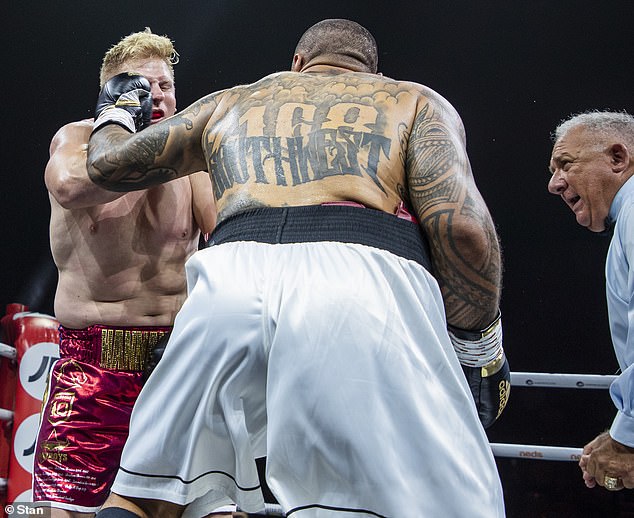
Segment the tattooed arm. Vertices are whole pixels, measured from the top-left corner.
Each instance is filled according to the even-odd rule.
[[[411,201],[430,243],[435,274],[441,288],[449,324],[464,329],[481,329],[490,324],[497,314],[501,287],[501,262],[500,249],[494,225],[488,209],[475,184],[468,159],[462,122],[452,106],[441,97],[421,98],[410,137],[407,153],[408,184]]]
[[[88,147],[87,165],[88,173],[92,181],[109,190],[116,191],[131,191],[145,189],[207,168],[201,145],[202,133],[216,105],[215,93],[198,101],[182,112],[134,134],[130,133],[119,126],[113,124],[102,127],[91,135]]]

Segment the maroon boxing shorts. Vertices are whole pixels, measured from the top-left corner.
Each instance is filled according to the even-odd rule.
[[[131,411],[142,386],[142,372],[152,348],[165,333],[170,331],[171,327],[134,327],[118,328],[107,326],[96,325],[83,329],[69,329],[60,327],[60,357],[49,374],[49,386],[43,402],[42,413],[35,454],[33,477],[33,501],[50,502],[53,507],[79,512],[95,512],[105,501],[118,467],[123,446],[127,438]]]

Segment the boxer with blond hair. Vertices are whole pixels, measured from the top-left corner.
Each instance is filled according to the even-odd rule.
[[[94,184],[87,175],[86,154],[89,135],[93,129],[93,119],[67,123],[54,135],[44,176],[51,204],[50,244],[59,275],[55,299],[55,315],[60,323],[60,358],[51,369],[35,454],[33,494],[35,502],[49,502],[54,516],[92,516],[103,503],[108,494],[128,432],[130,413],[143,383],[143,375],[151,350],[171,328],[176,314],[186,298],[185,261],[198,247],[200,235],[211,231],[215,225],[215,208],[207,172],[201,172],[133,193],[113,193]],[[155,124],[171,116],[177,111],[173,67],[179,58],[171,40],[147,30],[126,36],[104,55],[100,76],[101,86],[120,73],[140,73],[153,95],[148,109],[148,123]]]

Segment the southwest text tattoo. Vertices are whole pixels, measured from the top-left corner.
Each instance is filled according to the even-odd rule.
[[[383,158],[389,158],[391,140],[375,130],[380,114],[376,108],[356,103],[339,102],[334,104],[282,103],[278,106],[254,106],[246,110],[240,118],[238,129],[233,133],[212,136],[207,146],[210,166],[214,173],[214,187],[217,200],[236,184],[243,184],[251,181],[260,184],[273,184],[284,187],[293,187],[339,175],[351,175],[370,178],[382,192],[386,192],[378,176],[379,164]]]

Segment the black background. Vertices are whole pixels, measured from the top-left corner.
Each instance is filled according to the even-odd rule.
[[[502,307],[506,349],[513,371],[612,374],[618,370],[607,327],[603,267],[608,241],[578,226],[568,208],[546,191],[551,130],[567,115],[588,109],[605,108],[634,112],[632,89],[632,26],[634,4],[631,0],[435,1],[326,1],[280,0],[270,3],[252,0],[198,1],[62,1],[4,2],[2,38],[2,188],[0,192],[0,216],[3,244],[0,250],[0,308],[11,302],[29,302],[34,310],[50,312],[51,277],[48,244],[49,205],[43,178],[51,136],[66,122],[91,116],[98,91],[98,72],[104,51],[123,36],[147,27],[174,40],[182,59],[176,70],[178,104],[181,109],[208,92],[255,80],[271,72],[289,69],[296,41],[306,28],[322,18],[343,17],[359,21],[375,35],[379,46],[379,69],[387,76],[424,83],[445,96],[459,111],[466,127],[473,172],[496,222],[503,247],[505,267]],[[614,412],[607,391],[515,387],[506,413],[489,431],[490,441],[580,447],[610,425]],[[510,517],[555,516],[634,516],[634,497],[629,492],[609,493],[602,489],[586,490],[575,462],[498,459]]]

